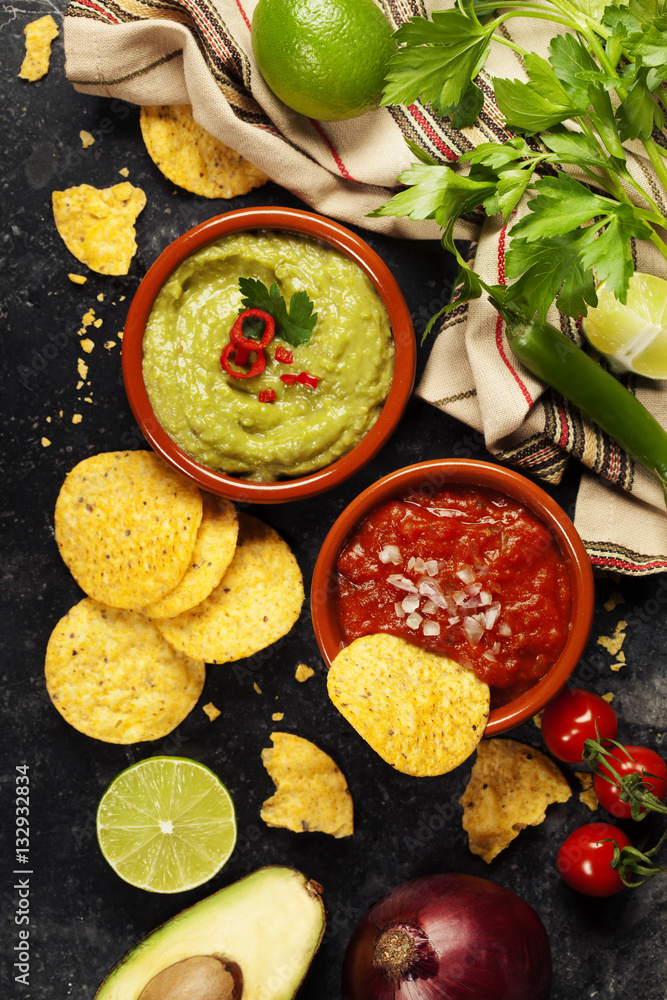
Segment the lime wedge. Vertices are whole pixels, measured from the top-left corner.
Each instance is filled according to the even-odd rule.
[[[167,893],[181,892],[201,885],[215,875],[230,857],[236,842],[236,820],[234,806],[228,790],[209,768],[191,759],[161,756],[140,761],[119,774],[101,798],[97,813],[97,839],[104,857],[118,875],[133,886],[154,892]]]
[[[631,276],[626,304],[620,303],[611,292],[606,290],[604,283],[597,288],[598,305],[590,310],[583,321],[583,330],[590,343],[607,358],[613,370],[633,372],[654,379],[667,379],[667,280],[642,272],[636,272]]]

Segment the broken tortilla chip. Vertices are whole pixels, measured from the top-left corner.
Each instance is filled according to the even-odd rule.
[[[229,500],[203,493],[203,515],[196,538],[190,563],[184,575],[173,590],[157,601],[143,608],[143,613],[152,618],[161,619],[174,617],[200,604],[219,583],[232,560],[236,547],[238,532],[238,518],[235,507]]]
[[[177,653],[162,637],[151,621],[139,613],[110,608],[86,597],[65,615],[55,627],[48,642],[45,666],[46,686],[53,704],[69,724],[86,735],[110,743],[126,744],[158,739],[168,734],[185,719],[200,697],[205,681],[205,664]]]
[[[103,453],[86,458],[71,470],[60,489],[55,508],[55,537],[61,556],[79,585],[87,595],[114,608],[139,609],[172,591],[188,569],[202,516],[202,497],[198,488],[181,477],[151,451]]]
[[[285,732],[275,732],[270,735],[274,747],[262,749],[262,761],[276,787],[276,793],[262,804],[261,817],[269,826],[286,828],[295,832],[323,832],[340,839],[353,834],[353,804],[345,777],[332,759],[322,750],[306,739]]]
[[[149,155],[160,171],[173,183],[197,195],[209,198],[231,198],[244,194],[266,182],[269,178],[252,164],[209,133],[193,118],[191,105],[141,106],[140,122],[142,134]]]
[[[55,21],[52,16],[47,14],[27,24],[24,28],[26,51],[18,76],[23,79],[33,82],[45,76],[49,68],[52,41],[58,36],[59,31]]]
[[[52,193],[53,214],[57,230],[68,249],[76,259],[98,273],[112,275],[123,275],[128,273],[131,261],[137,249],[134,224],[146,203],[145,192],[126,181],[105,189],[99,189],[86,184]]]
[[[416,776],[431,776],[443,774],[455,768],[473,752],[483,734],[489,712],[489,687],[470,670],[449,659],[419,648],[400,638],[386,634],[359,637],[335,657],[328,674],[328,692],[334,704],[347,720],[381,757],[399,771]]]
[[[469,783],[459,802],[464,806],[463,829],[468,832],[469,850],[489,863],[528,825],[539,825],[545,818],[547,806],[553,802],[566,802],[572,795],[568,782],[555,763],[540,751],[512,739],[488,739],[480,743]]]
[[[237,546],[232,560],[220,583],[204,601],[196,607],[174,618],[155,621],[164,636],[176,649],[208,663],[226,663],[250,656],[268,646],[289,632],[299,616],[304,598],[303,578],[297,562],[287,543],[272,528],[250,515],[240,513]]]

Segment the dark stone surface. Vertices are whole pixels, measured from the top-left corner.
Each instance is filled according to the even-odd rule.
[[[147,267],[174,236],[226,208],[177,190],[160,175],[142,148],[136,107],[77,94],[64,77],[62,38],[55,42],[51,73],[37,84],[18,80],[26,22],[51,10],[59,19],[64,1],[5,3],[0,13],[2,133],[2,347],[4,418],[2,643],[2,916],[3,920],[2,997],[88,999],[110,968],[134,942],[181,909],[261,865],[285,862],[323,884],[330,915],[325,939],[299,995],[305,1000],[336,1000],[344,948],[355,923],[378,896],[408,877],[436,871],[458,871],[488,877],[517,891],[538,910],[548,928],[554,956],[553,1000],[658,1000],[666,995],[665,914],[667,876],[603,902],[580,897],[563,885],[554,869],[556,849],[569,830],[596,817],[578,801],[574,769],[567,768],[575,793],[569,803],[550,807],[544,824],[525,831],[489,866],[468,852],[458,801],[471,771],[468,764],[441,778],[417,780],[396,773],[363,745],[327,699],[324,672],[306,611],[290,635],[266,653],[232,666],[210,667],[201,705],[211,699],[223,712],[212,725],[199,706],[170,737],[152,744],[123,747],[92,741],[68,726],[50,704],[43,681],[44,650],[53,625],[82,596],[57,553],[53,530],[54,501],[66,472],[81,458],[99,451],[143,446],[122,390],[119,346],[107,351],[102,342],[117,339],[131,296]],[[176,752],[211,765],[229,787],[238,810],[239,843],[229,863],[208,886],[174,897],[146,894],[123,883],[103,861],[95,840],[95,811],[100,795],[122,767],[152,754]],[[664,577],[639,580],[598,579],[596,619],[591,640],[574,679],[599,693],[613,691],[622,739],[661,748],[666,714]],[[348,778],[356,809],[356,834],[345,840],[266,828],[259,817],[260,805],[273,789],[259,756],[270,737],[272,711],[285,712],[280,727],[313,740],[335,758]],[[393,440],[367,469],[336,491],[310,502],[254,510],[285,536],[297,555],[308,585],[319,546],[334,518],[358,491],[386,472],[423,458],[469,455],[489,459],[476,434],[415,398]],[[138,224],[139,251],[127,278],[90,274],[84,287],[69,283],[67,272],[88,273],[69,255],[54,228],[50,205],[51,190],[85,182],[104,187],[119,181],[120,167],[149,195]],[[412,243],[367,236],[398,277],[420,333],[452,270],[437,243]],[[15,876],[14,813],[16,766],[26,764],[30,780],[30,875]],[[87,361],[90,383],[77,390],[80,318],[91,305],[103,322]],[[619,619],[627,620],[626,667],[611,673],[612,658],[594,639],[612,633]],[[250,197],[235,199],[228,207],[260,204],[299,205],[289,193],[270,184]],[[14,981],[19,929],[29,929],[29,986]],[[571,513],[578,473],[571,468],[565,483],[548,491]],[[15,922],[22,908],[16,878],[29,879],[29,925]],[[541,748],[540,731],[530,722],[511,735]],[[302,686],[294,680],[294,668],[302,659],[316,669],[315,676]],[[613,590],[620,590],[626,602],[610,613],[602,605]],[[78,136],[83,127],[98,137],[93,147],[83,151]],[[420,350],[420,371],[428,348]]]

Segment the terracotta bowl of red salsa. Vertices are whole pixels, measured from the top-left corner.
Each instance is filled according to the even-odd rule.
[[[231,211],[201,223],[169,244],[146,273],[131,303],[124,331],[122,356],[123,376],[129,403],[142,433],[150,445],[169,465],[207,491],[243,503],[272,503],[300,500],[323,493],[339,485],[371,461],[393,433],[405,409],[413,388],[416,364],[416,345],[410,312],[399,286],[388,267],[375,251],[359,236],[336,222],[311,212],[281,207],[260,207]],[[156,296],[173,271],[189,256],[208,244],[228,235],[257,230],[276,230],[316,240],[349,257],[370,279],[385,307],[390,321],[395,350],[395,365],[390,389],[376,422],[358,443],[334,462],[310,474],[274,481],[253,481],[241,476],[229,475],[201,464],[185,452],[166,432],[156,417],[145,386],[142,369],[142,342],[147,321]]]
[[[588,555],[571,521],[554,500],[538,486],[513,470],[480,461],[444,459],[410,466],[386,476],[357,496],[338,518],[325,538],[314,571],[311,593],[312,621],[319,648],[328,666],[343,647],[362,634],[389,632],[469,666],[491,686],[491,711],[484,735],[493,736],[515,727],[541,710],[564,686],[582,654],[590,632],[594,602],[593,578]]]

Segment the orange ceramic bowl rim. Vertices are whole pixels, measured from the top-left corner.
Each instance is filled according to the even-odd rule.
[[[368,463],[383,446],[396,428],[412,392],[416,366],[416,345],[410,312],[396,280],[383,260],[365,241],[340,224],[317,214],[296,209],[267,206],[234,210],[199,224],[170,243],[146,273],[132,300],[125,325],[122,350],[123,377],[129,404],[143,434],[150,445],[171,467],[209,492],[243,503],[271,503],[302,499],[320,494],[339,485]],[[142,371],[142,345],[145,326],[156,295],[175,268],[186,258],[202,247],[228,234],[259,229],[280,230],[320,240],[353,260],[369,277],[382,299],[390,319],[396,354],[394,374],[388,396],[374,425],[355,447],[331,464],[308,475],[272,482],[251,482],[209,468],[190,457],[172,440],[157,420],[145,387]]]
[[[484,736],[495,736],[517,726],[539,712],[566,684],[583,652],[591,629],[594,606],[594,585],[590,560],[578,533],[564,511],[545,491],[517,472],[491,463],[474,460],[443,459],[420,463],[400,469],[384,477],[359,494],[344,510],[332,526],[323,543],[314,569],[311,588],[311,612],[313,627],[320,651],[328,667],[343,646],[337,620],[335,570],[338,554],[357,525],[378,504],[415,487],[439,488],[448,484],[461,483],[495,489],[521,502],[537,515],[551,531],[566,561],[572,585],[572,612],[569,632],[563,651],[547,673],[529,690],[504,706],[491,710]]]

